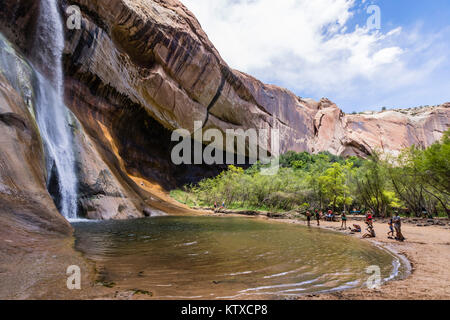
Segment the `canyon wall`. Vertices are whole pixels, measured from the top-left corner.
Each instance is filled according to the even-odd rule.
[[[440,138],[449,125],[449,105],[409,112],[397,111],[358,115],[346,115],[334,104],[325,98],[318,102],[308,99],[302,99],[285,89],[265,84],[250,76],[230,68],[220,56],[194,16],[179,1],[103,1],[79,0],[68,2],[79,6],[83,14],[82,30],[68,31],[65,55],[68,102],[85,124],[100,121],[110,130],[128,171],[169,188],[218,172],[200,167],[174,167],[170,161],[170,131],[179,128],[186,128],[192,132],[194,121],[202,121],[205,128],[216,128],[223,132],[227,129],[280,129],[282,153],[289,150],[314,152],[329,151],[335,154],[366,156],[375,150],[396,153],[414,143],[425,147]],[[97,129],[94,135],[101,136],[102,132]]]
[[[450,103],[428,108],[347,115],[328,99],[317,101],[299,97],[285,89],[263,83],[247,74],[231,69],[221,57],[191,12],[177,0],[61,0],[60,5],[64,18],[70,17],[65,12],[69,5],[77,5],[82,11],[81,29],[65,30],[64,70],[65,78],[65,102],[71,111],[70,126],[75,146],[79,215],[90,219],[124,219],[158,215],[164,212],[181,214],[194,212],[170,199],[167,190],[217,174],[227,166],[187,165],[175,166],[171,160],[171,135],[174,129],[185,128],[192,133],[194,121],[202,121],[204,128],[216,128],[223,132],[229,129],[280,129],[281,153],[289,150],[314,152],[327,151],[337,155],[366,157],[375,150],[393,154],[413,144],[426,147],[438,140],[449,127]],[[82,267],[83,283],[89,283],[92,269],[73,248],[72,228],[58,211],[57,184],[50,179],[46,167],[45,151],[36,120],[34,105],[36,80],[34,68],[28,60],[38,48],[33,47],[40,0],[0,0],[0,298],[58,297],[58,291],[67,295],[65,270],[69,264]],[[46,293],[42,285],[56,289]]]
[[[438,140],[449,127],[450,103],[428,108],[346,115],[332,102],[326,99],[318,101],[299,97],[285,89],[263,83],[247,74],[231,69],[221,57],[191,12],[177,0],[67,0],[60,3],[65,19],[70,17],[65,11],[68,6],[76,4],[82,11],[81,29],[66,29],[64,57],[65,101],[73,113],[74,136],[77,142],[77,169],[80,176],[80,207],[84,216],[103,219],[139,217],[153,213],[189,210],[171,202],[166,190],[216,174],[225,166],[188,165],[176,166],[171,162],[171,148],[175,143],[170,141],[172,130],[183,128],[193,132],[194,121],[202,121],[204,128],[216,128],[223,132],[229,129],[279,129],[281,137],[281,153],[289,150],[314,152],[325,151],[346,156],[355,155],[366,157],[375,150],[394,154],[413,144],[426,147]],[[33,32],[39,5],[38,0],[0,0],[0,31],[28,57],[33,51]],[[39,165],[37,158],[30,160],[35,167]],[[10,143],[24,144],[10,139]],[[16,171],[26,170],[17,166]]]
[[[230,68],[220,56],[194,16],[179,1],[97,1],[79,0],[68,2],[79,6],[83,14],[82,30],[68,31],[66,51],[66,75],[69,80],[66,90],[73,110],[81,110],[76,114],[81,117],[88,111],[90,117],[105,122],[116,122],[112,131],[117,134],[116,141],[127,133],[120,133],[120,118],[137,112],[141,119],[134,119],[133,127],[145,127],[145,122],[151,122],[154,130],[159,124],[164,132],[185,127],[192,132],[194,121],[203,121],[205,128],[215,128],[221,130],[241,128],[279,129],[281,134],[281,153],[289,150],[314,152],[329,151],[335,154],[367,156],[374,150],[395,153],[413,144],[426,147],[440,138],[449,125],[450,104],[418,110],[346,115],[331,101],[324,99],[318,102],[308,99],[302,99],[285,89],[265,84],[250,76]],[[163,159],[148,152],[140,152],[135,149],[156,150],[153,146],[146,146],[157,132],[136,129],[133,133],[134,138],[124,138],[118,142],[119,150],[128,161],[127,168],[137,173],[144,172],[147,168],[161,166]],[[160,181],[169,180],[174,174],[164,174],[156,168],[144,174]],[[147,162],[146,166],[139,166],[138,162]],[[172,170],[166,167],[164,173]]]

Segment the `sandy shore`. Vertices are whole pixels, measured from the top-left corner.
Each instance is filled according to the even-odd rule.
[[[108,288],[95,284],[96,273],[93,269],[93,264],[86,261],[81,254],[73,250],[73,242],[70,238],[60,239],[46,239],[38,235],[35,239],[27,238],[30,243],[23,243],[9,241],[8,234],[1,234],[0,239],[0,244],[8,244],[1,252],[5,251],[0,270],[0,298],[5,299],[125,299],[147,298],[134,295],[122,297],[122,292],[116,288]],[[410,300],[423,300],[450,299],[450,227],[447,219],[444,226],[417,226],[420,222],[412,224],[404,223],[402,227],[406,242],[398,242],[387,238],[388,226],[384,221],[375,221],[374,226],[377,233],[377,238],[363,241],[371,241],[405,257],[410,261],[412,268],[410,276],[402,280],[391,281],[382,286],[380,290],[376,291],[363,288],[324,294],[300,296],[299,300],[313,299],[320,300],[358,300],[362,299],[391,300],[405,299]],[[67,290],[66,283],[67,276],[65,272],[68,265],[79,265],[82,271],[83,279],[83,290],[77,291]],[[347,233],[351,236],[361,238],[362,234],[351,234],[347,231],[340,230],[341,222],[327,222],[321,221],[321,228]],[[306,221],[290,219],[274,219],[261,216],[257,218],[270,220],[271,222],[301,224],[306,225]],[[360,221],[350,219],[346,225],[350,226],[354,223],[365,225]],[[202,211],[203,215],[218,215],[211,212]],[[225,216],[243,216],[235,214],[225,214]],[[312,220],[311,226],[316,228],[316,223]]]
[[[308,300],[312,299],[321,300],[429,300],[450,299],[450,224],[448,219],[439,221],[444,225],[430,225],[426,219],[416,219],[417,221],[410,219],[402,224],[402,231],[407,241],[401,242],[388,238],[387,234],[389,230],[387,222],[380,219],[373,221],[377,237],[373,239],[362,239],[365,229],[364,217],[350,218],[347,222],[347,227],[358,224],[364,229],[362,233],[352,233],[348,230],[341,230],[341,222],[332,222],[320,221],[320,228],[341,232],[365,241],[369,241],[407,259],[411,266],[411,274],[404,279],[391,281],[384,284],[380,290],[370,290],[366,288],[353,289],[339,292],[315,295],[307,295],[298,297],[299,300]],[[268,218],[266,213],[261,213],[258,218],[285,223],[290,223],[306,225],[306,221],[294,219],[278,219]],[[210,211],[210,215],[243,216],[231,210],[229,212],[216,214]],[[312,220],[311,227],[317,228],[316,221]]]
[[[362,241],[371,241],[406,257],[410,262],[412,267],[410,276],[402,280],[391,281],[382,286],[380,290],[356,289],[326,294],[302,296],[298,299],[337,300],[369,299],[396,300],[423,300],[450,299],[450,231],[448,226],[428,226],[424,227],[411,224],[403,224],[402,229],[403,233],[406,238],[406,242],[399,242],[387,238],[388,224],[375,221],[374,226],[377,234],[377,238]],[[321,228],[344,232],[349,234],[349,232],[340,230],[341,222],[327,222],[321,221]],[[350,226],[354,223],[364,226],[360,221],[349,220],[346,225]],[[306,224],[306,222],[295,220],[286,220],[285,222]],[[351,236],[361,238],[362,234],[352,234]],[[311,226],[316,227],[314,221]]]

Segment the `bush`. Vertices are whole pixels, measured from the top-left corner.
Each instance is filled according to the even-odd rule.
[[[316,155],[305,152],[298,153],[290,151],[280,157],[280,169],[275,176],[265,176],[260,174],[261,164],[257,164],[246,170],[232,166],[216,177],[204,180],[193,186],[185,186],[184,190],[171,191],[171,196],[180,202],[192,206],[204,205],[211,206],[216,202],[220,204],[224,201],[227,207],[254,210],[305,210],[309,207],[320,209],[332,208],[337,211],[350,211],[350,208],[370,208],[377,215],[386,216],[397,210],[410,210],[421,216],[424,207],[428,211],[437,214],[449,214],[450,174],[449,160],[450,154],[450,130],[440,143],[436,143],[426,150],[410,149],[395,159],[381,160],[376,153],[368,160],[352,157],[346,159],[324,151]]]

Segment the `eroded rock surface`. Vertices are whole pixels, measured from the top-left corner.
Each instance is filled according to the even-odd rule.
[[[238,128],[246,129],[253,128],[263,129],[278,128],[281,133],[281,152],[289,150],[318,152],[327,151],[341,155],[358,155],[365,156],[376,149],[387,152],[396,152],[413,144],[427,146],[438,139],[449,126],[449,104],[413,113],[392,111],[369,115],[346,115],[331,101],[324,99],[318,102],[299,98],[287,90],[271,85],[264,84],[250,76],[229,68],[211,43],[193,15],[179,1],[96,1],[79,0],[70,2],[81,7],[83,14],[83,30],[68,32],[66,55],[67,76],[80,85],[69,85],[68,92],[77,87],[78,93],[89,90],[97,96],[103,97],[106,104],[98,113],[109,114],[119,109],[121,113],[133,112],[133,107],[143,108],[148,115],[169,131],[179,128],[193,129],[193,121],[204,121],[206,128],[216,128],[222,131]],[[72,101],[71,105],[79,105],[78,101]]]
[[[316,137],[310,140],[311,151],[329,151],[334,154],[346,156],[356,155],[364,157],[375,151],[395,155],[404,149],[413,145],[425,148],[429,146],[440,139],[445,131],[450,127],[450,102],[439,106],[418,108],[406,110],[391,110],[380,112],[369,112],[352,115],[344,114],[335,104],[323,98],[319,104],[319,109],[314,120],[316,131]]]
[[[223,132],[229,129],[280,129],[281,153],[289,150],[314,152],[329,151],[335,154],[366,156],[375,150],[394,154],[413,144],[426,147],[438,140],[449,127],[450,104],[414,110],[346,115],[332,102],[326,99],[318,101],[298,97],[288,90],[263,83],[247,74],[231,69],[221,57],[191,12],[177,0],[61,0],[62,12],[70,5],[79,5],[82,15],[81,30],[66,30],[64,55],[65,99],[74,116],[72,124],[76,147],[80,214],[93,219],[123,219],[158,215],[162,212],[177,213],[193,213],[167,196],[167,190],[220,172],[225,166],[175,166],[171,160],[171,132],[181,127],[193,131],[194,121],[202,121],[205,128],[216,128]],[[21,61],[12,72],[21,76],[22,82],[10,81],[5,67],[0,72],[0,281],[0,297],[13,298],[44,297],[58,297],[58,292],[66,292],[64,282],[66,263],[82,265],[84,278],[89,276],[89,267],[72,249],[71,227],[59,213],[47,189],[44,153],[38,129],[34,119],[31,68],[24,60],[39,48],[32,47],[40,0],[0,0],[0,30],[24,55],[16,55],[11,48],[0,47],[1,53],[8,49]],[[53,293],[41,292],[41,283],[52,283]]]
[[[413,144],[427,146],[439,139],[449,126],[450,105],[406,111],[387,111],[382,113],[346,115],[332,102],[326,99],[319,101],[298,97],[288,90],[263,83],[247,74],[231,69],[221,57],[193,15],[181,2],[174,0],[71,0],[62,4],[62,13],[70,5],[77,5],[82,10],[81,30],[66,30],[66,44],[64,56],[66,102],[77,119],[81,135],[77,136],[79,170],[81,178],[81,208],[86,215],[93,218],[123,218],[141,216],[147,206],[165,209],[163,203],[170,202],[163,191],[219,173],[223,166],[175,166],[171,160],[171,147],[175,144],[169,140],[174,129],[183,128],[193,131],[194,121],[202,121],[205,128],[216,128],[223,132],[229,129],[280,129],[280,152],[291,150],[316,152],[329,151],[335,154],[366,156],[376,150],[394,154]],[[35,49],[30,46],[39,0],[4,0],[0,17],[0,29],[26,54]],[[170,205],[170,210],[180,210],[177,206]]]

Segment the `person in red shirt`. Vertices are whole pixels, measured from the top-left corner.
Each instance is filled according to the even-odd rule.
[[[329,221],[333,221],[333,214],[332,210],[328,210],[327,215],[327,220]]]
[[[369,226],[373,226],[373,216],[371,211],[369,211],[371,210],[367,211],[366,217],[366,221]]]

